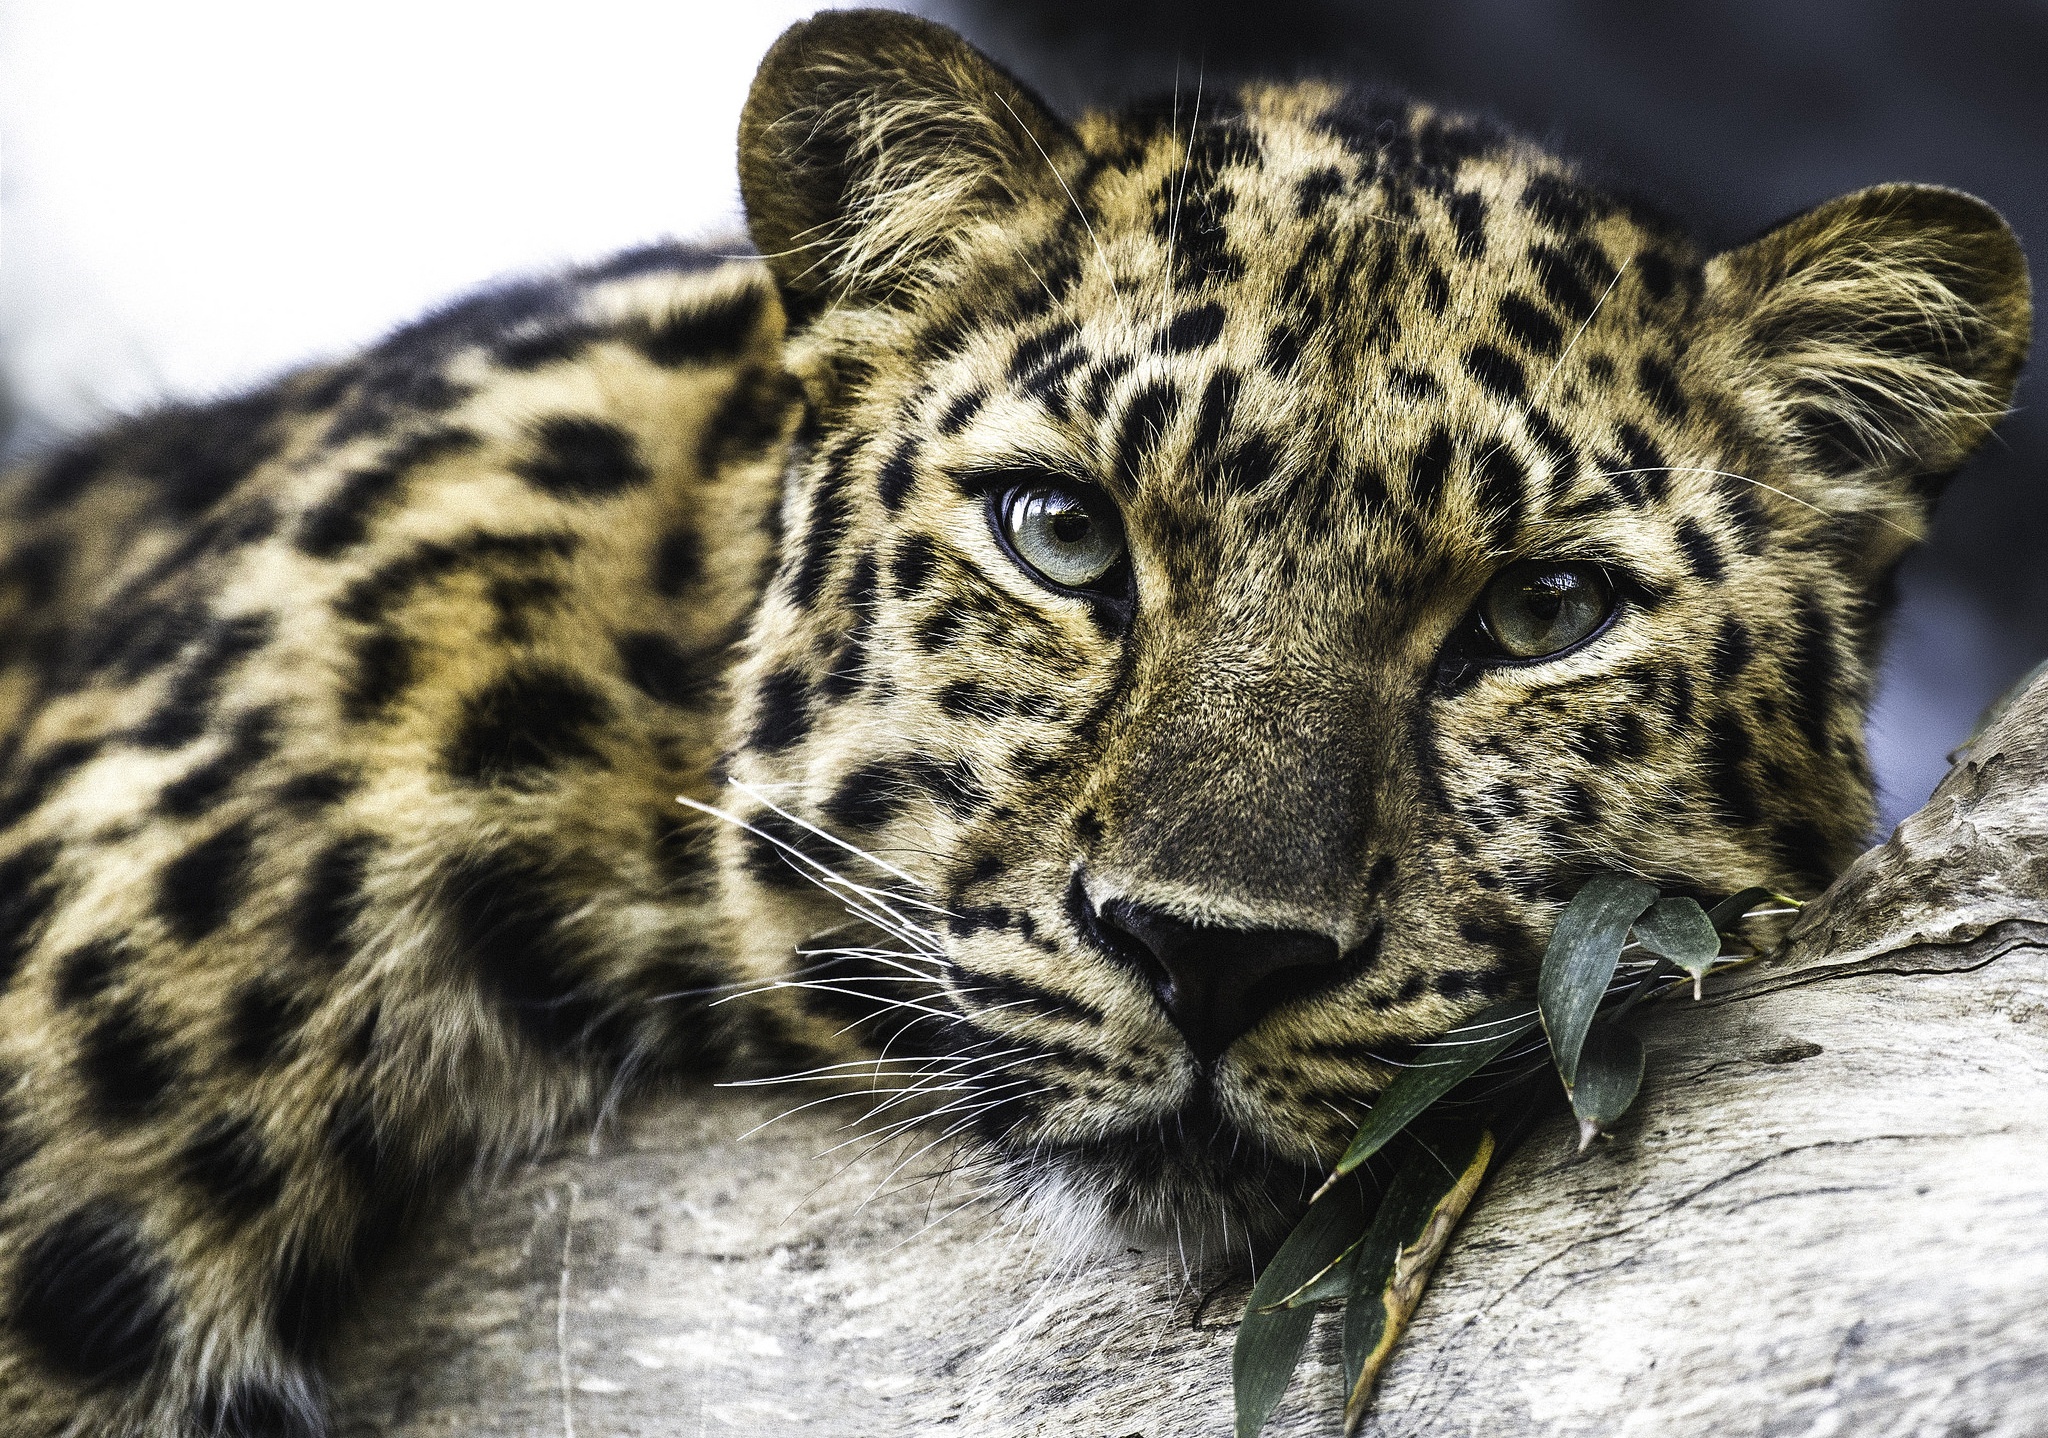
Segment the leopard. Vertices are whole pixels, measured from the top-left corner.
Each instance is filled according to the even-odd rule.
[[[1706,254],[1655,207],[1492,123],[1334,80],[1245,83],[1065,118],[949,29],[899,12],[846,10],[799,22],[767,52],[744,107],[737,148],[747,242],[659,245],[457,299],[368,348],[221,399],[163,404],[57,446],[7,479],[0,542],[0,1435],[315,1435],[327,1430],[321,1361],[363,1275],[434,1194],[531,1153],[621,1101],[735,1074],[901,1073],[1003,1201],[1117,1234],[1271,1241],[1414,1047],[1528,986],[1557,912],[1591,873],[1620,868],[1676,893],[1817,892],[1871,839],[1873,782],[1861,737],[1895,572],[1947,481],[2005,412],[2025,353],[2030,299],[2022,251],[1992,208],[1952,189],[1885,184],[1822,203],[1729,250]]]

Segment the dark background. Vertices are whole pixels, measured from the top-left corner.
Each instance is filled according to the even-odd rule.
[[[1664,204],[1710,249],[1726,248],[1828,197],[1877,182],[1911,180],[1963,188],[1995,204],[2024,240],[2035,276],[2048,274],[2048,10],[2041,0],[1730,0],[1708,5],[1615,0],[1409,0],[1262,0],[1173,4],[1152,0],[936,0],[919,8],[962,31],[1069,113],[1097,102],[1243,77],[1315,75],[1387,84],[1424,98],[1491,115]],[[2048,417],[2039,412],[2048,389],[2037,365],[2021,383],[2015,413],[1948,491],[1930,545],[1911,560],[1871,737],[1889,824],[1922,801],[1981,707],[2048,650]]]

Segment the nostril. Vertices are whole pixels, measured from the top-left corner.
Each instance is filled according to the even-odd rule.
[[[1198,923],[1121,898],[1094,905],[1077,873],[1068,897],[1076,928],[1099,949],[1140,974],[1199,1060],[1213,1060],[1273,1009],[1335,986],[1352,970],[1330,936],[1305,930],[1239,928]]]
[[[1310,962],[1270,971],[1245,989],[1241,1002],[1246,1011],[1255,1016],[1246,1026],[1289,1003],[1306,999],[1333,986],[1336,967],[1333,963]]]
[[[1131,906],[1114,901],[1096,913],[1095,932],[1101,945],[1142,973],[1156,992],[1171,987],[1172,975],[1161,961],[1158,951],[1139,930],[1140,926],[1129,923],[1125,913]]]
[[[1140,972],[1156,990],[1170,982],[1170,977],[1144,939],[1116,919],[1119,913],[1132,907],[1123,901],[1113,899],[1099,909],[1087,892],[1082,875],[1078,870],[1071,881],[1067,899],[1069,915],[1077,930],[1095,946]]]

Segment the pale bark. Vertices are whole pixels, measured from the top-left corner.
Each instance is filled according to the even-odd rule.
[[[1930,803],[1813,907],[1782,960],[1724,980],[1702,1005],[1664,1005],[1645,1022],[1651,1077],[1616,1138],[1576,1161],[1564,1116],[1537,1132],[1477,1203],[1389,1370],[1367,1431],[1388,1438],[1461,1435],[1933,1435],[1956,1438],[2048,1434],[2048,677],[1968,753]],[[597,1145],[534,1166],[449,1206],[379,1282],[336,1362],[338,1430],[345,1435],[1056,1434],[1095,1438],[1229,1433],[1229,1349],[1243,1285],[1189,1284],[1172,1261],[1121,1252],[1074,1269],[957,1188],[909,1181],[938,1163],[936,1149],[891,1172],[909,1149],[819,1155],[843,1139],[830,1103],[740,1139],[784,1103],[781,1091],[705,1091],[636,1112]],[[1327,1323],[1273,1434],[1330,1434],[1338,1426],[1334,1326]]]

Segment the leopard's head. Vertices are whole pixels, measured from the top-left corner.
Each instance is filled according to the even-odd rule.
[[[821,1033],[852,1030],[928,1091],[1018,1189],[1058,1193],[1131,1230],[1268,1229],[1299,1203],[1409,1045],[1528,981],[1560,903],[1603,866],[1703,895],[1760,883],[1811,895],[1868,839],[1874,812],[1861,732],[1885,583],[1940,485],[2004,411],[2022,356],[2029,306],[2022,252],[1990,208],[1949,190],[1892,185],[1839,198],[1712,259],[1644,206],[1583,184],[1568,165],[1492,128],[1416,104],[1316,83],[1205,92],[1069,125],[949,31],[897,14],[849,11],[796,26],[770,52],[745,110],[739,163],[752,232],[783,293],[812,416],[788,480],[782,552],[737,677],[731,830],[723,862],[744,945],[763,974],[790,979]]]

